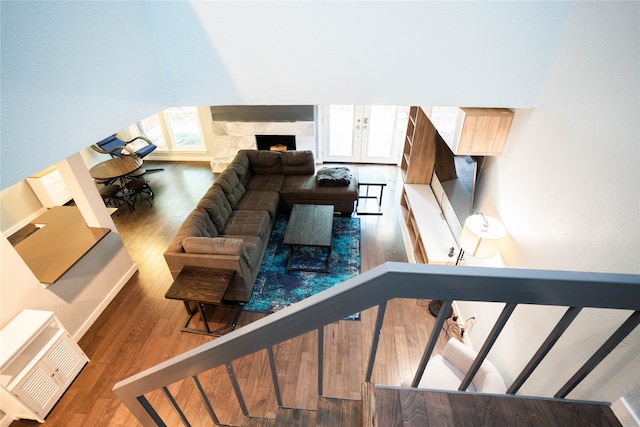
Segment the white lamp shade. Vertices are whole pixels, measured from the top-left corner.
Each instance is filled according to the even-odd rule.
[[[506,236],[506,230],[501,222],[491,217],[480,214],[475,214],[466,219],[459,241],[460,247],[466,252],[475,257],[482,258],[491,258],[498,252],[500,241]]]

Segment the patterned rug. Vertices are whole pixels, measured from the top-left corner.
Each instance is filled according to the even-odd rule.
[[[289,255],[289,248],[282,244],[288,221],[288,215],[280,215],[277,219],[258,274],[252,296],[242,310],[263,313],[272,313],[315,294],[332,287],[360,273],[361,264],[360,249],[360,218],[333,217],[333,225],[332,253],[329,273],[287,271],[286,266]],[[327,250],[320,248],[306,248],[296,251],[291,267],[320,268],[325,265]],[[350,320],[359,320],[361,314],[357,313],[349,317]]]

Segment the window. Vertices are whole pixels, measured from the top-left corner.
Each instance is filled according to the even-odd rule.
[[[168,109],[164,111],[174,148],[179,149],[186,149],[201,148],[203,144],[198,117],[197,107],[178,107]]]
[[[129,127],[130,131],[133,135],[144,135],[157,145],[159,150],[175,152],[178,151],[203,151],[205,148],[201,130],[197,107],[174,107],[149,117],[142,120]]]
[[[148,138],[155,144],[160,148],[166,148],[164,134],[160,120],[160,116],[156,114],[145,119],[137,123],[140,127],[144,134]]]

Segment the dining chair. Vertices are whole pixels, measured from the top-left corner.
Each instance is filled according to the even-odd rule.
[[[107,154],[116,157],[127,155],[136,155],[141,158],[143,158],[158,148],[151,140],[143,136],[138,136],[126,142],[115,135],[112,135],[90,146],[93,150],[102,154]],[[147,173],[164,170],[161,168],[156,169],[146,169]]]

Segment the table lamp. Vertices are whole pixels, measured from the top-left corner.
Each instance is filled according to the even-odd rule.
[[[460,251],[457,259],[455,265],[458,265],[466,252],[475,257],[480,258],[491,258],[498,252],[499,244],[506,234],[506,230],[501,222],[480,212],[468,217],[465,221],[459,240]],[[429,304],[429,311],[436,318],[443,302],[441,300],[432,300]],[[452,310],[447,316],[451,316]]]
[[[498,252],[499,244],[506,234],[506,230],[501,222],[480,212],[470,216],[466,219],[459,239],[460,251],[456,264],[457,266],[466,252],[475,257],[480,258],[491,258]]]

